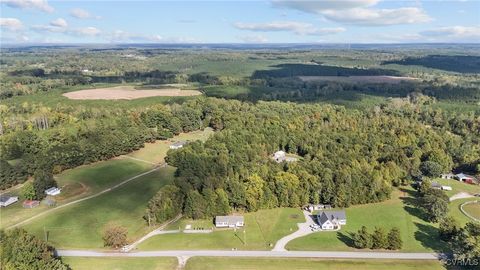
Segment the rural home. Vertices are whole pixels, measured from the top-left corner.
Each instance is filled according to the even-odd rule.
[[[1,195],[0,198],[0,207],[5,207],[18,201],[18,197],[16,196],[5,195]]]
[[[443,179],[452,179],[456,176],[452,173],[448,173],[446,174],[442,174],[439,176]]]
[[[178,149],[183,147],[186,143],[185,141],[180,141],[176,142],[170,145],[170,149]]]
[[[291,156],[287,156],[286,152],[282,150],[280,150],[276,152],[272,155],[272,158],[278,163],[280,163],[284,161],[289,162],[294,162],[298,160],[298,158]]]
[[[244,225],[244,217],[242,216],[216,216],[215,221],[215,226],[218,228],[230,228],[243,227]]]
[[[340,210],[338,211],[322,211],[317,214],[317,221],[320,226],[322,230],[331,230],[336,229],[341,227],[341,225],[346,225],[347,220],[346,218],[346,214],[344,210]]]
[[[325,204],[327,205],[321,204],[311,204],[309,205],[308,205],[305,209],[311,212],[315,211],[316,210],[331,209],[331,205]]]
[[[45,191],[46,194],[51,196],[55,196],[59,194],[60,194],[61,191],[62,190],[56,187],[52,187],[46,190]]]
[[[282,150],[280,150],[276,152],[273,155],[273,159],[277,162],[279,163],[284,161],[286,156],[286,153]]]
[[[23,203],[23,207],[26,208],[32,208],[37,207],[40,203],[40,201],[36,200],[25,200]]]
[[[442,189],[442,185],[436,182],[432,182],[431,184],[431,188],[434,189]]]
[[[477,183],[477,179],[474,177],[473,176],[462,173],[455,175],[455,178],[460,181],[463,182],[471,184]]]

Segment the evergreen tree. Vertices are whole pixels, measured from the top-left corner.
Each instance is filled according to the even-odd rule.
[[[388,240],[387,249],[394,250],[398,250],[402,248],[403,243],[401,237],[400,230],[397,228],[395,227],[391,229],[387,236]]]
[[[372,237],[365,226],[362,226],[360,230],[353,234],[353,243],[355,247],[360,249],[371,248],[372,246]]]
[[[380,227],[376,227],[374,231],[371,236],[372,242],[372,249],[383,249],[388,247],[388,240],[387,235],[384,229]]]

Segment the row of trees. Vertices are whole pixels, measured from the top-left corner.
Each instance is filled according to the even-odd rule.
[[[381,249],[398,250],[402,248],[403,240],[402,242],[400,231],[398,228],[394,227],[387,233],[384,228],[376,227],[372,233],[369,233],[366,227],[362,225],[361,229],[354,233],[351,233],[353,244],[355,248],[364,249]]]

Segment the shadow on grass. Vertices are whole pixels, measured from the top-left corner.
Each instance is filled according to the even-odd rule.
[[[415,239],[421,243],[425,248],[428,248],[440,253],[450,253],[450,248],[449,250],[448,244],[441,240],[439,236],[439,229],[431,225],[427,224],[414,223],[418,229],[414,235]]]
[[[403,201],[404,207],[404,208],[409,214],[418,218],[426,222],[428,222],[427,216],[426,214],[420,207],[421,202],[417,192],[415,191],[403,188],[400,188],[400,191],[404,193],[402,194],[404,195],[399,198]]]
[[[343,242],[343,243],[349,247],[356,248],[354,247],[353,238],[353,233],[351,232],[344,233],[342,232],[338,232],[337,235],[337,239],[338,239]]]

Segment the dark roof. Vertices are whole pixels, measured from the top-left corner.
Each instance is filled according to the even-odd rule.
[[[321,215],[320,213],[318,219],[320,224],[324,224],[325,222],[329,220],[329,219],[325,213],[326,212],[321,212]]]
[[[319,214],[319,219],[322,224],[327,220],[331,220],[335,219],[340,220],[346,220],[346,215],[345,210],[336,210],[338,211],[333,210],[331,211],[321,211]]]
[[[0,195],[0,202],[6,202],[13,196],[8,195]]]

